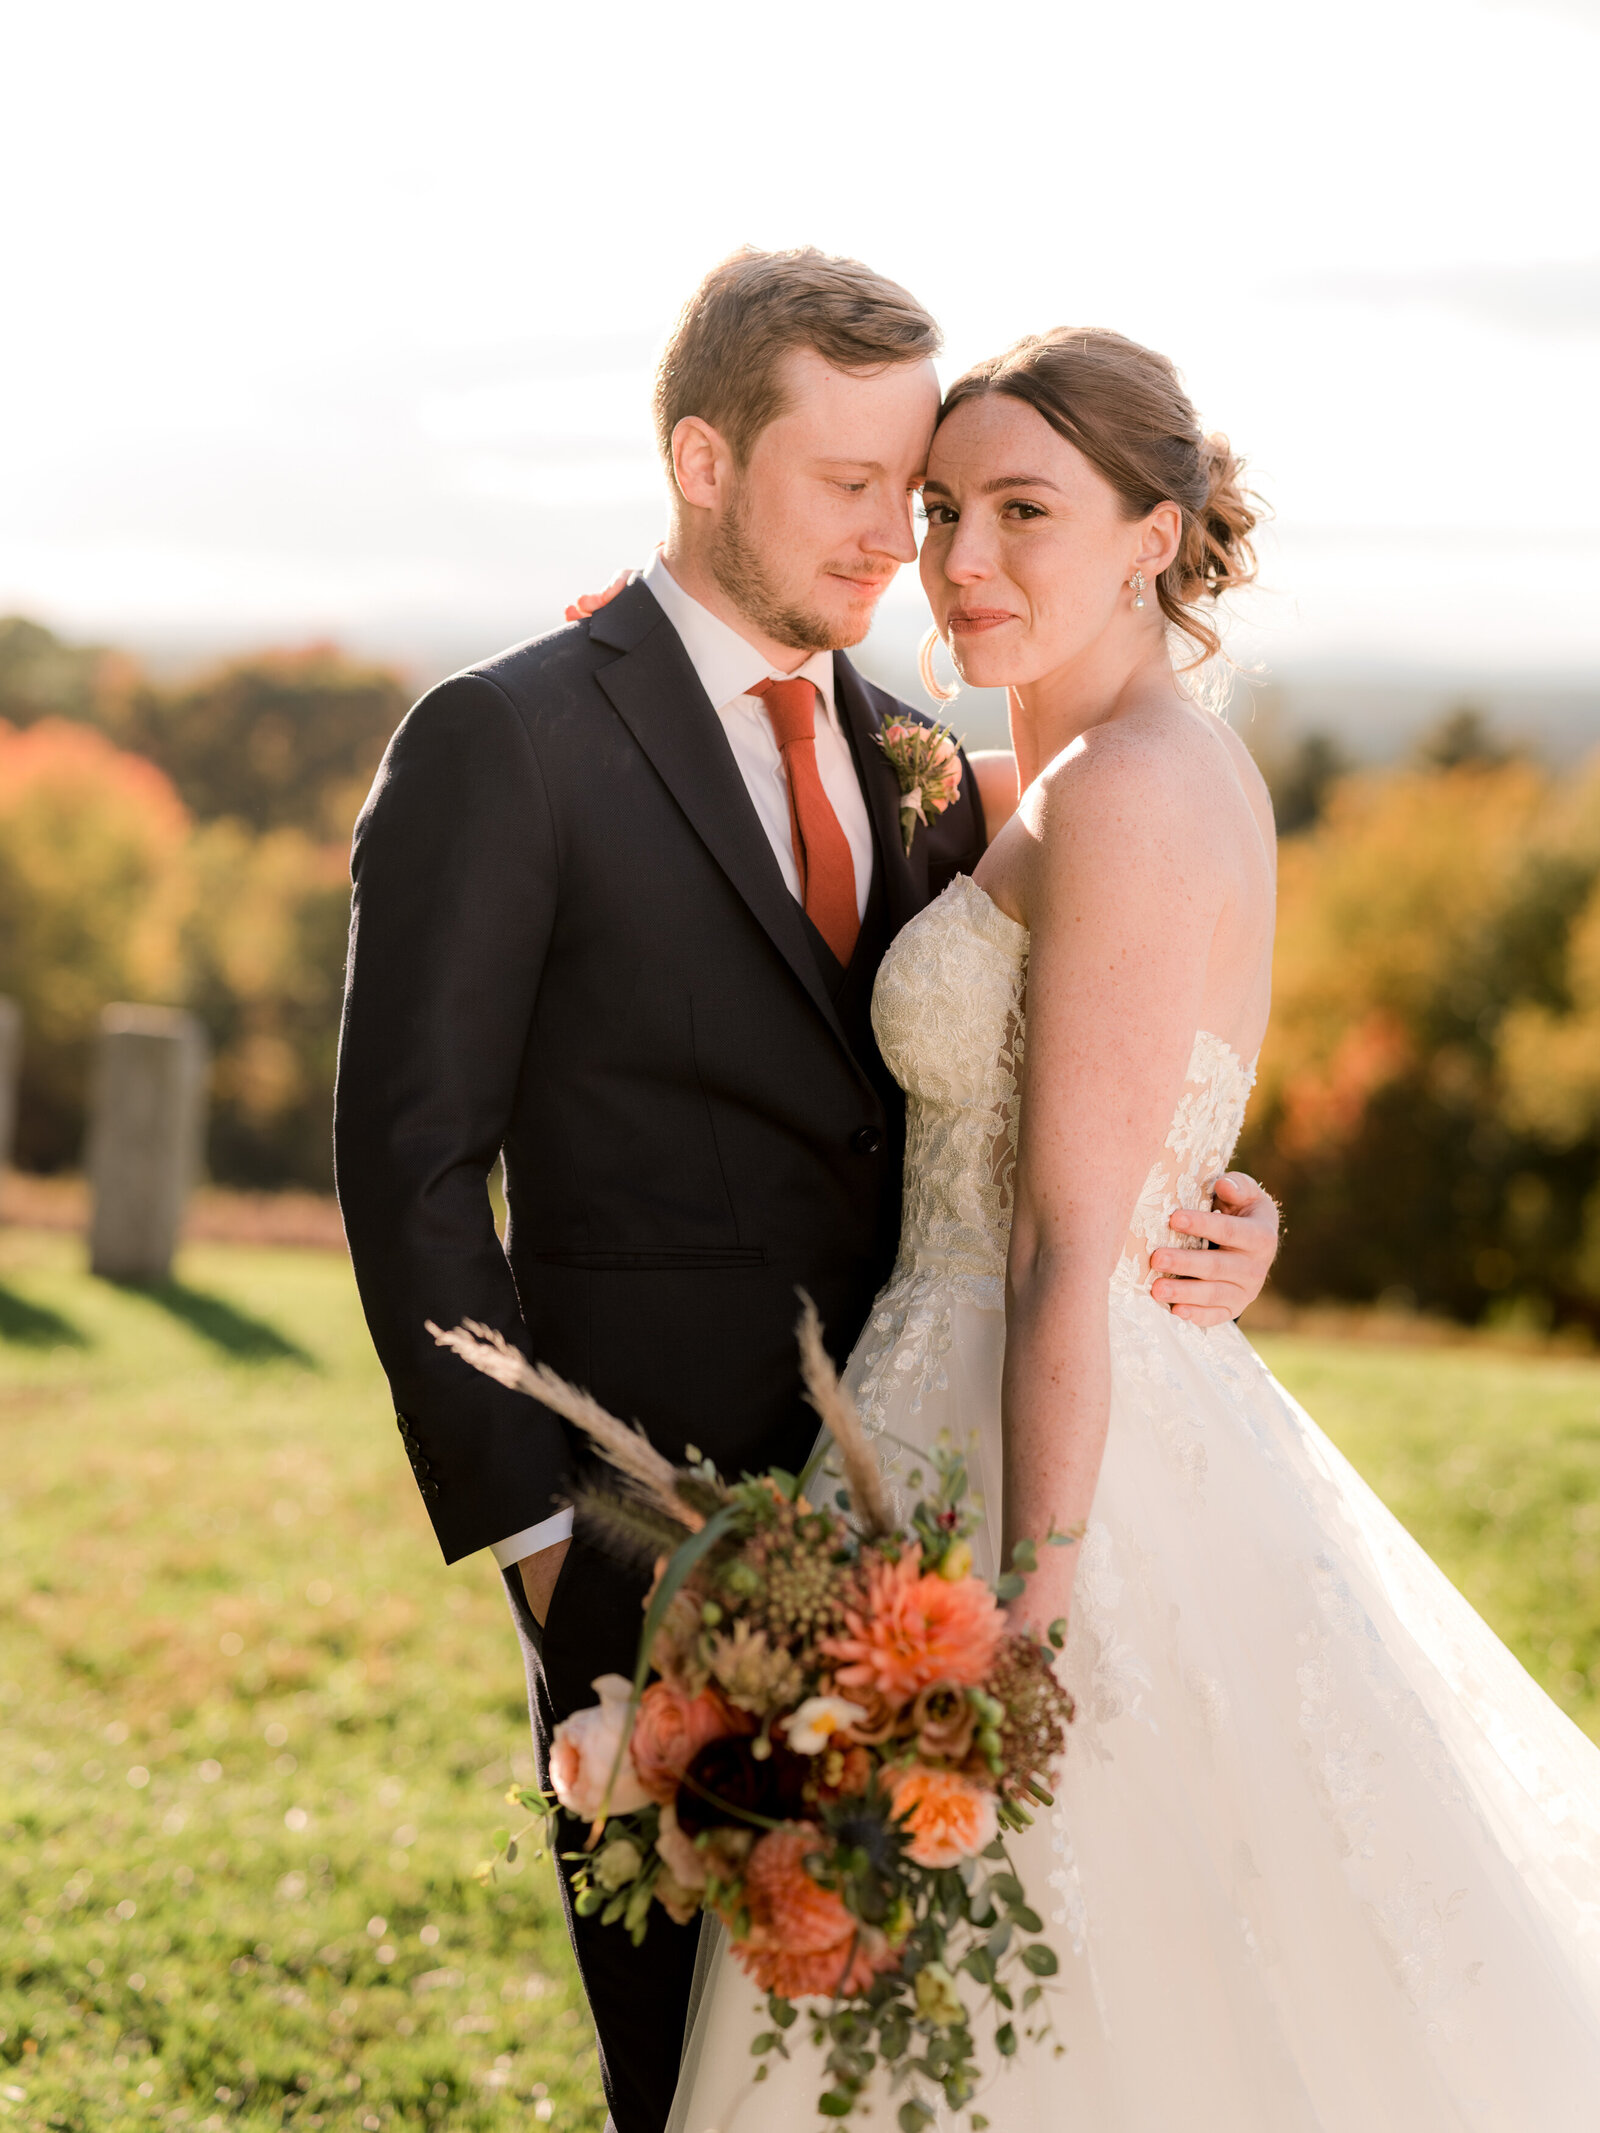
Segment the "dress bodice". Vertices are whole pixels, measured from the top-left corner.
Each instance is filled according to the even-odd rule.
[[[900,933],[881,965],[873,1001],[873,1023],[883,1057],[907,1094],[907,1131],[902,1231],[896,1279],[936,1267],[975,1301],[1001,1303],[1012,1210],[1029,939],[1027,929],[1004,913],[976,883],[963,875]],[[1149,1287],[1151,1250],[1195,1245],[1167,1227],[1174,1209],[1204,1207],[1236,1144],[1255,1073],[1222,1038],[1202,1030],[1195,1037],[1184,1085],[1166,1137],[1141,1190],[1115,1277],[1117,1287]]]
[[[934,1264],[959,1281],[987,1284],[1003,1279],[1011,1216],[1028,943],[1028,930],[1005,914],[969,877],[960,876],[898,935],[880,966],[873,998],[873,1026],[883,1058],[906,1094],[906,1140],[901,1238],[896,1273]]]

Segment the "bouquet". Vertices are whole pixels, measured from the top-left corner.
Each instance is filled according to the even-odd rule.
[[[597,1679],[598,1700],[555,1729],[548,1794],[517,1787],[509,1796],[549,1824],[560,1809],[588,1826],[582,1850],[568,1853],[576,1907],[642,1939],[656,1904],[680,1923],[709,1911],[726,1926],[736,1960],[765,1997],[770,2020],[751,2050],[783,2056],[802,2001],[829,2077],[822,2114],[849,2117],[876,2065],[909,2092],[898,2113],[902,2133],[916,2133],[933,2119],[932,2095],[965,2112],[977,2085],[975,2022],[987,2012],[1001,2058],[1050,2034],[1041,1999],[1058,1962],[1005,1848],[1043,1803],[1073,1708],[1051,1665],[1065,1625],[1042,1640],[1010,1630],[1003,1610],[1037,1560],[1033,1543],[1018,1543],[1010,1570],[992,1585],[974,1574],[965,1460],[953,1446],[930,1453],[925,1492],[898,1525],[860,1421],[835,1377],[809,1300],[800,1327],[802,1374],[828,1434],[803,1476],[775,1471],[729,1483],[692,1448],[679,1468],[595,1403],[479,1325],[434,1336],[507,1385],[528,1392],[584,1429],[618,1477],[578,1496],[584,1526],[654,1565],[635,1676]],[[500,1831],[498,1849],[514,1858],[517,1838]]]
[[[878,744],[895,770],[900,789],[900,823],[905,853],[910,854],[918,821],[925,825],[951,805],[959,794],[963,767],[958,743],[949,728],[895,719],[878,736]]]

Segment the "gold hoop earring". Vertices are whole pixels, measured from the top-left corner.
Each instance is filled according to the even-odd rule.
[[[1134,595],[1132,604],[1135,610],[1143,610],[1146,605],[1144,594],[1146,583],[1145,576],[1141,569],[1136,568],[1128,582]]]
[[[918,654],[919,674],[924,687],[930,697],[942,706],[954,700],[960,692],[960,682],[958,677],[948,689],[938,679],[934,666],[934,654],[941,641],[937,628],[931,626],[920,643]]]

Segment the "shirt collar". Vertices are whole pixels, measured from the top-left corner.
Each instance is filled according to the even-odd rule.
[[[669,572],[659,548],[643,573],[643,581],[678,634],[713,707],[719,713],[745,696],[756,683],[768,678],[787,678],[741,635],[682,589]],[[830,724],[839,727],[834,697],[833,654],[819,650],[797,669],[793,678],[806,678],[818,688]]]

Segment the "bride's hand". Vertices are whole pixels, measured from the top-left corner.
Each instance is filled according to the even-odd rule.
[[[565,619],[570,622],[577,622],[587,618],[614,599],[627,585],[632,574],[630,570],[624,568],[602,592],[583,594],[565,608]]]

